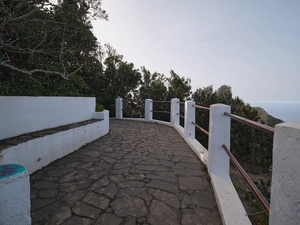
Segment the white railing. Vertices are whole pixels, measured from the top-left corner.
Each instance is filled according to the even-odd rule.
[[[209,146],[207,151],[195,138],[195,106],[195,102],[186,100],[184,118],[185,124],[184,128],[179,125],[179,108],[180,104],[179,99],[175,98],[171,100],[170,123],[166,122],[153,120],[152,109],[153,111],[153,102],[150,98],[145,101],[145,118],[141,120],[149,122],[156,122],[174,127],[182,136],[203,163],[207,166],[223,223],[224,224],[251,224],[251,223],[241,202],[229,176],[230,164],[230,160],[222,146],[226,146],[230,150],[230,117],[223,113],[230,113],[231,107],[223,104],[215,104],[210,106],[209,137]],[[275,130],[273,146],[273,164],[271,194],[271,206],[269,218],[269,224],[275,225],[290,224],[298,224],[300,217],[300,197],[299,193],[300,179],[300,121],[295,122],[285,123],[274,126]],[[122,98],[116,98],[116,119],[123,119],[122,107]],[[123,118],[126,119],[134,119],[132,118]]]

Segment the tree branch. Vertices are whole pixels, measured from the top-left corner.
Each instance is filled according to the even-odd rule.
[[[22,20],[32,15],[39,10],[43,8],[44,4],[44,1],[40,7],[37,7],[32,10],[26,14],[25,14],[21,16],[9,19],[8,22],[14,22]]]
[[[83,66],[81,66],[74,71],[72,73],[68,74],[63,73],[54,71],[49,71],[41,69],[34,69],[29,71],[22,69],[16,67],[5,62],[8,62],[6,61],[2,61],[0,64],[0,66],[3,66],[15,71],[19,72],[24,74],[33,75],[33,73],[39,72],[47,74],[53,74],[61,76],[64,79],[68,80],[68,77],[74,74],[80,70]]]

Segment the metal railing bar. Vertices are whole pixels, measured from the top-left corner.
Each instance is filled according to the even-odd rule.
[[[202,106],[196,105],[192,105],[193,107],[206,110],[210,110],[210,108]]]
[[[226,115],[240,122],[255,128],[270,134],[273,135],[274,135],[274,128],[271,127],[254,121],[238,116],[227,112],[224,112],[224,115]]]
[[[235,166],[239,171],[243,177],[246,181],[249,186],[256,197],[262,205],[264,209],[267,213],[269,216],[270,209],[270,205],[269,203],[254,183],[249,176],[242,167],[233,155],[228,149],[226,145],[223,144],[222,146],[223,148],[226,152]]]
[[[185,102],[179,102],[177,103],[184,104],[185,104]]]
[[[186,118],[184,116],[178,113],[176,114],[178,115],[182,118]]]
[[[151,112],[165,113],[171,114],[169,113],[171,112],[165,111],[161,111],[151,110]]]
[[[202,132],[207,135],[209,135],[209,132],[204,129],[198,125],[193,122],[191,123]]]
[[[165,103],[170,103],[172,101],[162,101],[156,100],[152,100],[152,102],[156,102]]]
[[[251,214],[247,214],[249,217],[254,216],[255,216],[265,213],[265,211],[261,211],[256,213]]]
[[[124,109],[120,109],[123,111],[144,111],[144,109],[143,108],[135,109],[126,108]]]
[[[127,102],[139,102],[139,100],[135,99],[122,99],[122,101]]]

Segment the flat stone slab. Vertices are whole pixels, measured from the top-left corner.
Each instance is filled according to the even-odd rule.
[[[194,177],[179,177],[179,188],[183,190],[204,190],[209,184],[206,178]]]
[[[150,123],[111,119],[110,124],[110,130],[109,134],[87,145],[42,169],[31,175],[31,209],[32,225],[48,224],[67,225],[108,225],[167,224],[222,224],[213,191],[205,167],[177,132],[171,127]]]
[[[150,207],[150,211],[147,222],[148,221],[151,224],[162,224],[179,225],[177,218],[177,213],[164,203],[157,200],[152,200],[152,202]]]
[[[119,198],[112,202],[111,205],[116,215],[122,217],[129,216],[131,215],[135,217],[140,217],[144,216],[148,214],[148,211],[146,206],[144,202],[141,198],[133,197],[125,197],[123,198]]]

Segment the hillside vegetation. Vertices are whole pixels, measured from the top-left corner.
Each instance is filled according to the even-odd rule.
[[[143,117],[144,100],[148,98],[165,101],[175,97],[183,101],[192,99],[198,104],[208,107],[212,104],[223,103],[231,106],[232,113],[256,121],[272,125],[278,122],[272,117],[267,115],[261,110],[244,103],[240,97],[233,97],[231,87],[224,85],[217,90],[211,86],[200,88],[193,92],[191,90],[191,80],[179,75],[171,69],[169,75],[165,75],[158,72],[151,72],[144,67],[136,68],[133,63],[124,61],[122,56],[109,44],[101,45],[92,32],[91,19],[99,19],[108,20],[108,14],[101,7],[101,0],[82,1],[78,0],[65,0],[54,3],[42,0],[25,0],[23,1],[0,1],[0,34],[1,42],[0,49],[1,53],[0,62],[0,95],[29,96],[95,96],[97,101],[97,108],[104,108],[110,110],[110,116],[114,116],[115,110],[115,97],[121,97],[128,100],[125,106],[125,116],[136,117]],[[231,150],[240,161],[247,161],[270,169],[272,161],[272,137],[232,120],[231,135]],[[208,112],[197,110],[195,122],[208,131]],[[170,111],[170,104],[155,103],[154,110],[165,111]],[[207,148],[208,137],[197,130],[196,137]],[[154,113],[154,119],[169,120],[169,114]]]
[[[259,107],[255,107],[256,111],[257,109],[258,115],[260,118],[259,122],[264,123],[269,126],[273,127],[277,124],[284,122],[285,121],[283,121],[268,114],[263,108]]]

